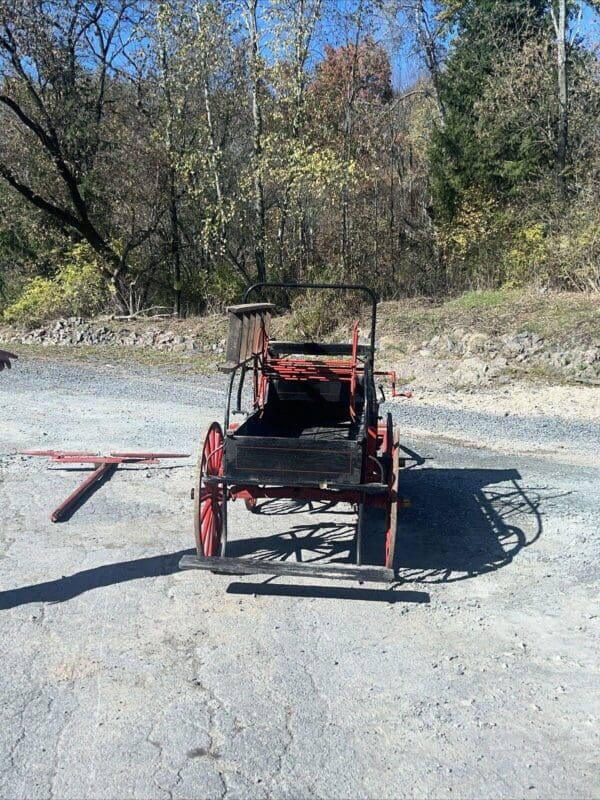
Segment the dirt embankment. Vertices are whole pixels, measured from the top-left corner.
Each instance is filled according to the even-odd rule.
[[[491,390],[514,384],[515,379],[536,379],[552,384],[578,383],[594,387],[600,385],[600,298],[596,295],[565,293],[522,293],[502,291],[470,293],[444,303],[422,298],[380,303],[378,321],[378,365],[396,369],[403,384],[433,396],[458,391]],[[178,320],[153,318],[130,320],[72,318],[54,321],[34,329],[0,328],[0,339],[18,349],[20,344],[30,356],[38,356],[96,359],[168,364],[206,371],[222,360],[227,334],[227,320],[224,314]],[[279,338],[312,339],[321,335],[304,328],[305,317],[292,312],[273,319],[274,335]],[[327,338],[341,340],[349,337],[350,319],[331,326]],[[368,330],[366,310],[362,330]]]

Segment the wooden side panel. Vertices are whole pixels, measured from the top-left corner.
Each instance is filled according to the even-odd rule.
[[[247,481],[278,485],[318,485],[325,482],[352,484],[361,483],[362,457],[362,443],[354,441],[311,441],[293,438],[239,436],[234,433],[227,436],[226,451],[226,472],[228,480]]]
[[[243,315],[229,314],[229,331],[226,352],[226,360],[228,364],[234,365],[240,362],[240,358],[242,333]]]
[[[226,353],[226,366],[230,368],[249,359],[252,355],[262,350],[262,334],[263,330],[268,334],[273,305],[268,303],[260,303],[258,304],[247,304],[229,307],[229,332]]]

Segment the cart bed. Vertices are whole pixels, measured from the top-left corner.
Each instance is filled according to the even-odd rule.
[[[350,420],[346,386],[340,385],[332,389],[331,385],[305,384],[300,387],[293,384],[275,386],[262,414],[254,411],[234,432],[227,433],[226,454],[226,474],[229,481],[271,484],[287,483],[293,474],[296,485],[319,485],[325,482],[348,484],[361,482],[362,458],[365,433],[362,402],[358,404],[356,421]],[[303,399],[297,396],[299,392],[305,395]]]

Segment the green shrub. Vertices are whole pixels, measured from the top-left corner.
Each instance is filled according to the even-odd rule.
[[[106,285],[100,271],[96,257],[87,245],[78,244],[60,257],[59,265],[54,276],[50,278],[36,277],[27,282],[19,297],[5,309],[3,316],[6,322],[32,325],[58,316],[81,315],[93,315],[102,309],[107,297]]]
[[[206,303],[209,310],[214,311],[221,311],[225,306],[233,304],[240,296],[243,292],[246,286],[240,274],[231,265],[225,264],[220,266],[208,275],[205,291],[206,293]]]
[[[284,333],[285,337],[298,341],[302,340],[325,341],[342,327],[341,340],[348,339],[352,321],[361,317],[361,297],[352,293],[344,294],[333,291],[309,291],[293,298],[291,312],[286,323]]]

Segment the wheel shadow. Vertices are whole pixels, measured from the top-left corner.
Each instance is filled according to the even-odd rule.
[[[400,494],[410,499],[412,506],[399,512],[394,566],[399,582],[428,583],[450,582],[472,578],[508,566],[521,550],[534,544],[543,533],[542,500],[559,496],[546,487],[525,487],[517,469],[448,469],[423,466],[426,460],[409,451],[413,465],[401,472]],[[355,516],[351,521],[317,521],[292,527],[282,534],[229,541],[226,555],[241,557],[253,555],[266,560],[281,561],[355,563]],[[385,547],[385,511],[366,508],[362,553],[363,564],[382,565]],[[254,514],[287,513],[320,514],[339,511],[329,503],[325,504],[278,500],[263,502],[256,507]]]
[[[423,460],[414,459],[415,466],[402,471],[400,493],[411,499],[412,507],[399,512],[395,569],[400,585],[438,583],[470,579],[510,565],[523,549],[534,544],[543,533],[542,502],[561,496],[547,487],[524,487],[518,470],[444,469],[424,467]],[[289,513],[319,514],[320,519],[294,526],[284,534],[235,540],[228,543],[227,556],[252,556],[274,561],[292,559],[296,561],[350,563],[354,561],[355,517],[342,520],[322,519],[323,511],[339,513],[331,504],[294,504]],[[129,581],[174,574],[179,571],[179,560],[191,550],[102,565],[54,580],[0,591],[0,611],[31,603],[61,603],[92,590]],[[267,594],[284,596],[377,600],[388,602],[428,602],[427,592],[358,589],[349,590],[344,587],[271,585],[269,578],[265,583],[233,583],[227,591],[242,594]],[[384,549],[384,521],[382,511],[367,514],[363,564],[382,564]],[[259,518],[263,512],[261,504],[256,512]]]
[[[451,582],[470,579],[508,566],[523,549],[534,544],[543,533],[542,502],[557,497],[547,487],[523,487],[520,473],[515,469],[445,469],[422,467],[401,473],[401,494],[411,499],[411,507],[400,512],[397,532],[395,568],[399,579],[404,582],[430,583]]]
[[[227,543],[226,555],[233,557],[251,556],[267,561],[284,561],[291,560],[301,563],[312,563],[322,561],[330,563],[349,563],[354,545],[355,523],[326,522],[316,521],[314,522],[295,526],[284,533],[272,535],[232,540]],[[312,513],[319,514],[318,504],[313,503]]]

